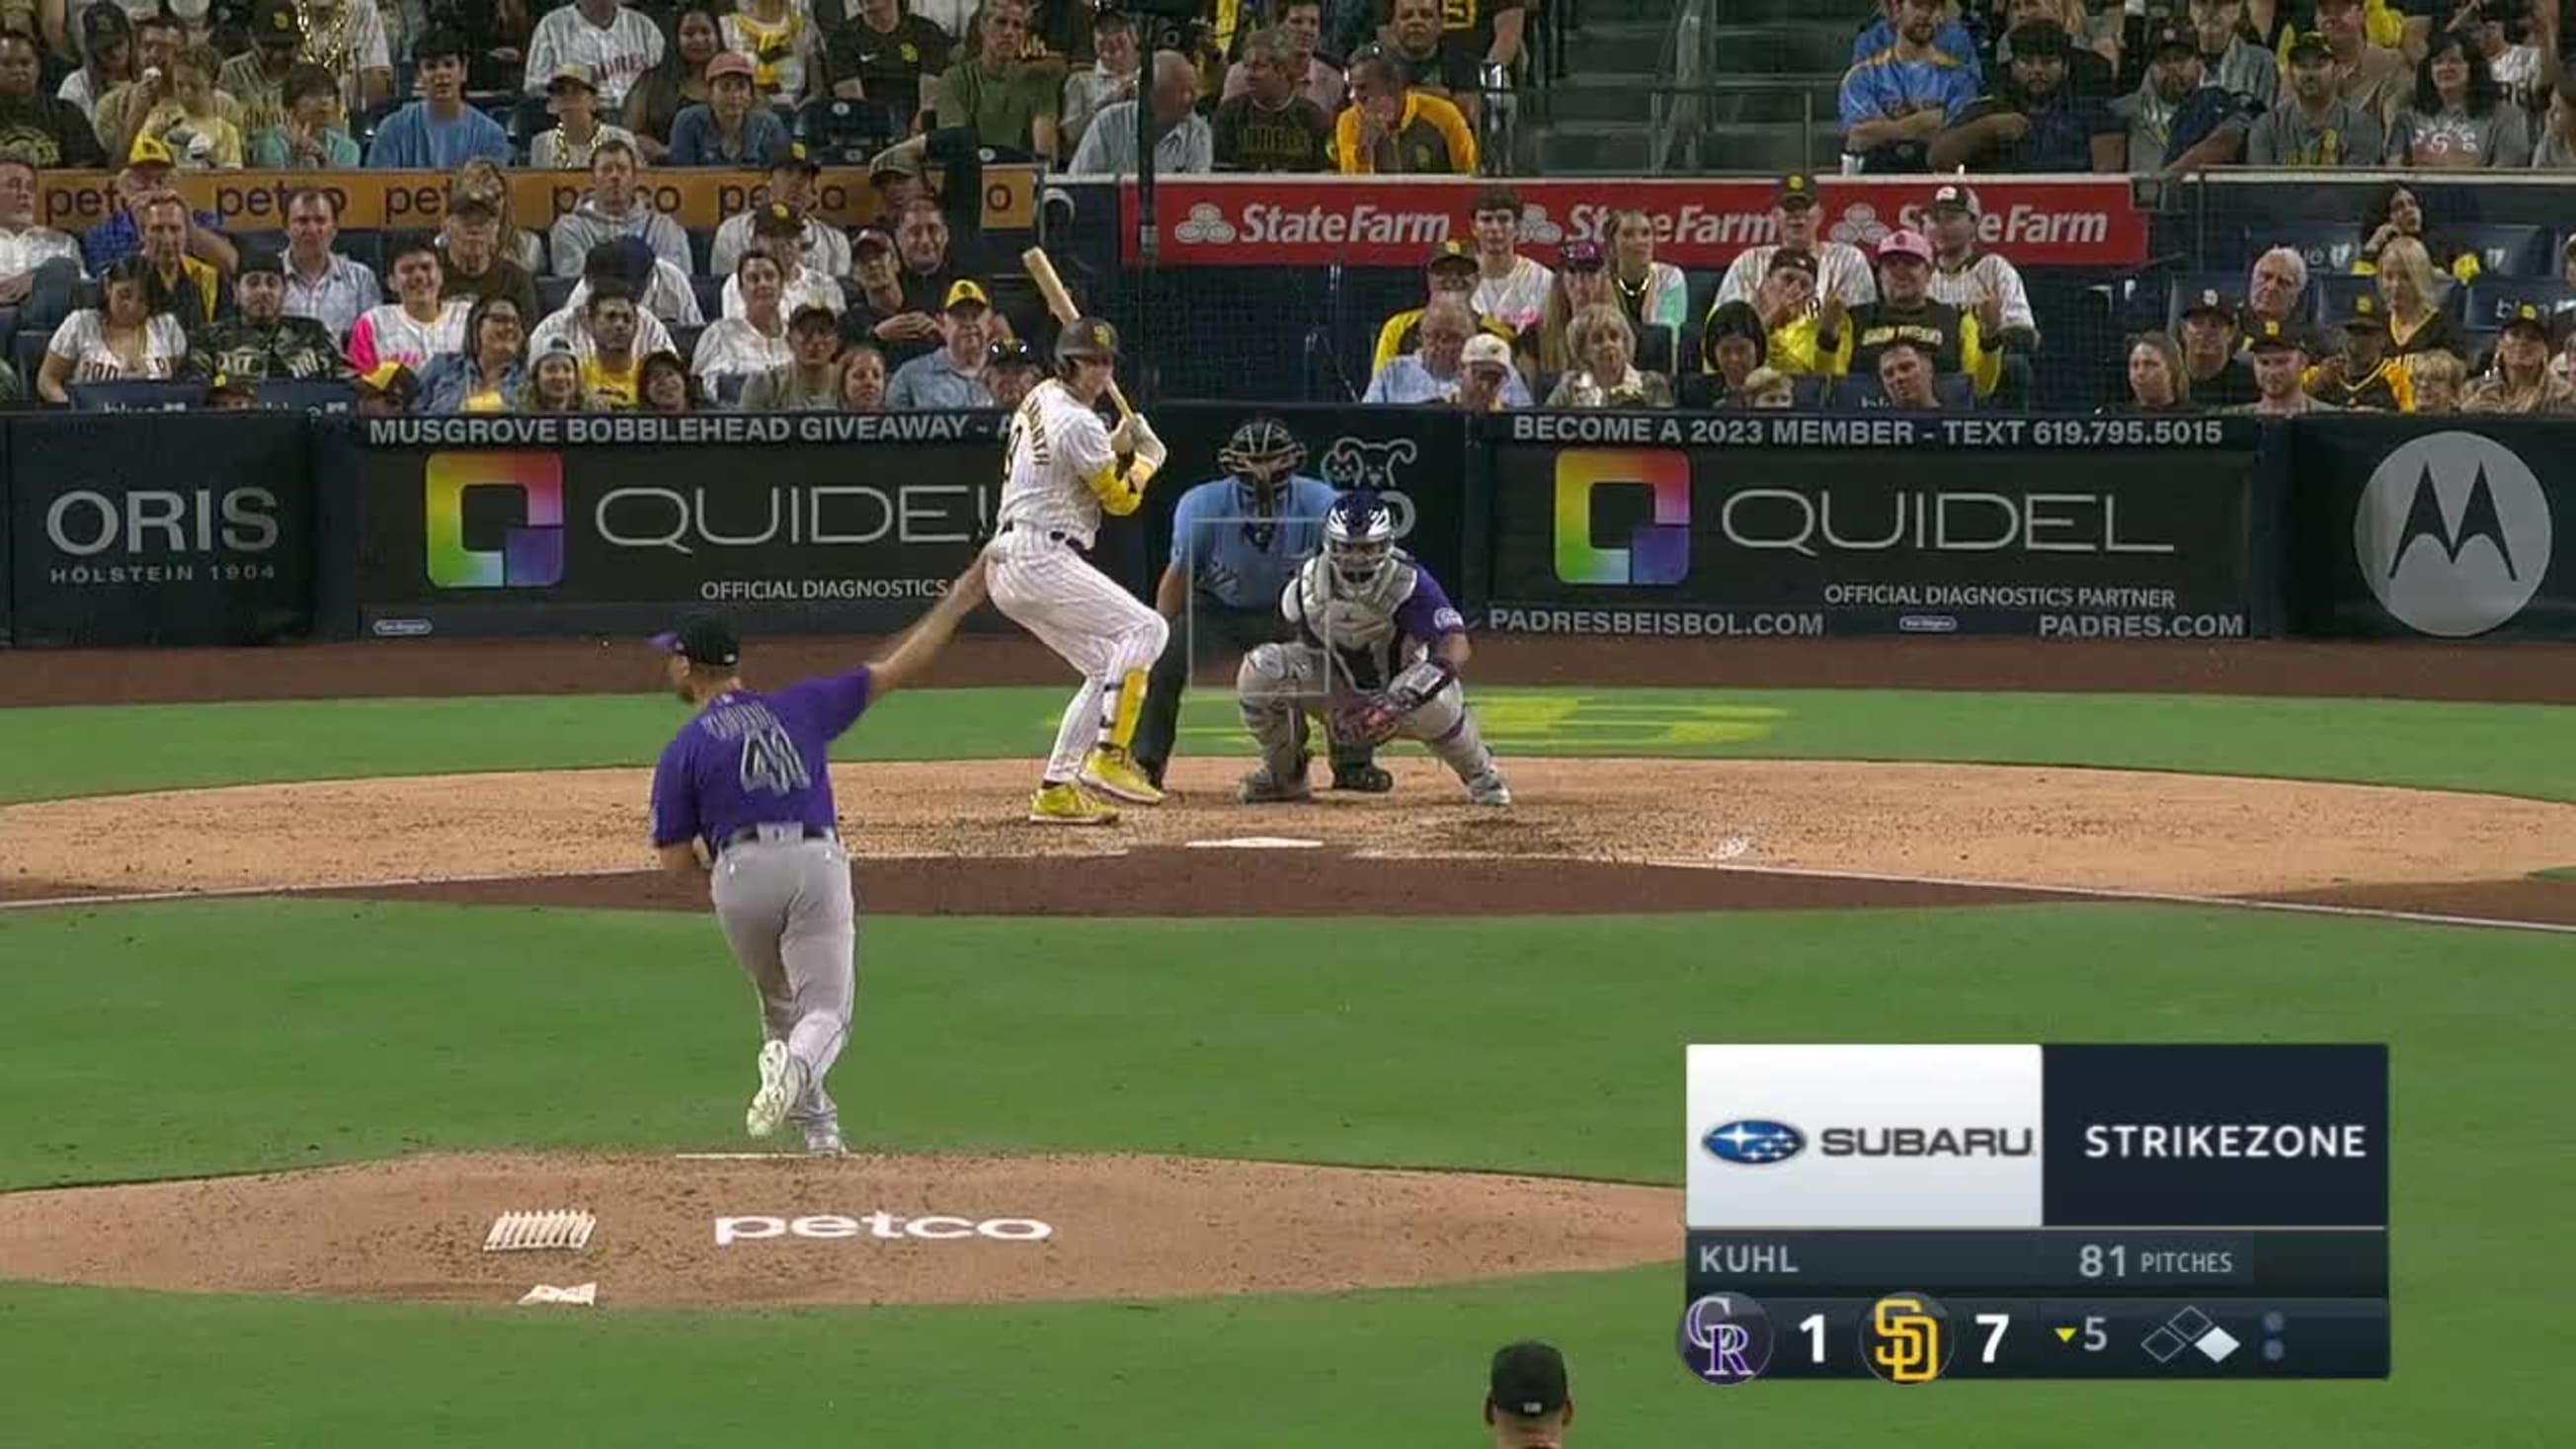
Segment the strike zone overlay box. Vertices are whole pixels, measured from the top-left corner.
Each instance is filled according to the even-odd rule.
[[[1947,1377],[2177,1379],[2381,1378],[2389,1375],[2389,1059],[2381,1044],[2076,1045],[1690,1045],[1686,1058],[1684,1291],[1676,1347],[1694,1375],[1720,1386],[1764,1378],[1871,1378],[1911,1385]]]

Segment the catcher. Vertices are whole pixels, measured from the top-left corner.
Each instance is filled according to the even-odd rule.
[[[1458,775],[1475,805],[1509,806],[1512,796],[1465,700],[1458,673],[1471,654],[1462,618],[1429,572],[1393,545],[1394,514],[1375,491],[1355,490],[1338,496],[1324,518],[1322,552],[1301,565],[1282,593],[1281,611],[1297,632],[1297,642],[1262,644],[1247,655],[1238,673],[1239,712],[1262,752],[1262,764],[1243,779],[1239,797],[1247,803],[1310,800],[1307,716],[1327,713],[1335,741],[1373,745],[1395,736],[1419,740]]]
[[[1295,632],[1277,607],[1281,592],[1302,561],[1318,552],[1324,517],[1338,493],[1331,484],[1298,471],[1306,450],[1280,418],[1257,414],[1239,424],[1217,456],[1228,475],[1191,487],[1173,513],[1171,559],[1156,589],[1156,609],[1172,625],[1170,639],[1152,669],[1133,747],[1134,762],[1160,788],[1175,745],[1182,695],[1195,668],[1222,650],[1227,663],[1261,643],[1293,639]],[[1331,788],[1380,794],[1393,788],[1393,777],[1373,762],[1369,746],[1333,742]]]

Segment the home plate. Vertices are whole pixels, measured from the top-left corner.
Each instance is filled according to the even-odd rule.
[[[1205,840],[1193,840],[1186,843],[1188,848],[1221,849],[1289,849],[1320,848],[1323,844],[1322,840],[1284,837],[1255,836]]]

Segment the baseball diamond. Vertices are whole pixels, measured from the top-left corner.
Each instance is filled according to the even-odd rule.
[[[2503,1168],[2505,1143],[2544,1136],[2576,899],[2576,780],[2565,768],[2567,653],[2259,644],[1884,645],[1480,639],[1468,665],[1479,745],[1511,779],[1509,809],[1473,801],[1453,762],[1400,738],[1377,751],[1392,788],[1242,804],[1238,784],[1259,759],[1222,650],[1170,711],[1161,803],[1100,830],[1048,831],[1023,820],[1030,769],[1066,720],[1060,656],[1023,635],[943,637],[980,591],[983,563],[904,641],[732,636],[692,618],[665,641],[330,645],[246,654],[0,656],[17,708],[0,711],[0,1049],[18,1111],[0,1133],[0,1351],[14,1367],[6,1440],[238,1445],[345,1419],[387,1444],[709,1441],[751,1424],[815,1440],[865,1420],[883,1442],[1228,1443],[1246,1397],[1302,1442],[1413,1444],[1455,1433],[1457,1381],[1571,1386],[1605,1442],[1737,1433],[1843,1443],[1881,1412],[1865,1400],[1745,1390],[1719,1404],[1670,1357],[1682,1195],[1669,1148],[1682,1045],[1693,1040],[2323,1039],[2391,1043],[2397,1168],[2399,1377],[2360,1396],[2095,1385],[2000,1419],[1988,1394],[1916,1395],[1908,1432],[1926,1446],[2126,1441],[2224,1418],[2219,1443],[2415,1445],[2438,1423],[2476,1443],[2538,1443],[2538,1403],[2443,1391],[2458,1374],[2542,1369],[2553,1262],[2523,1263],[2566,1165]],[[505,1215],[576,1206],[596,1223],[579,1245],[485,1252]],[[731,887],[676,859],[690,807],[748,875]],[[1113,733],[1127,678],[1086,675],[1076,745]],[[754,1082],[745,985],[791,1066]]]

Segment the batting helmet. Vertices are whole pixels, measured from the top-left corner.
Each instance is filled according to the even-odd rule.
[[[1055,356],[1060,363],[1086,359],[1114,362],[1119,354],[1119,339],[1115,328],[1103,318],[1085,316],[1065,325],[1056,339]]]
[[[1364,586],[1374,581],[1392,564],[1395,523],[1393,511],[1379,493],[1361,488],[1338,495],[1324,518],[1323,549],[1339,579],[1350,586]]]

